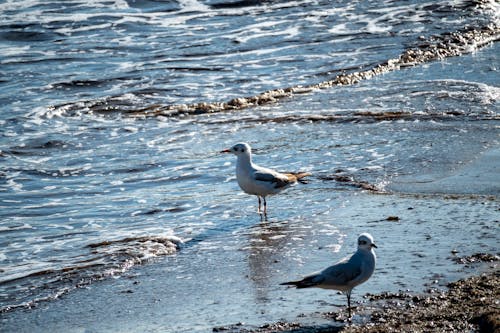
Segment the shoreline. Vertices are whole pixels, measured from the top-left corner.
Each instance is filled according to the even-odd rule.
[[[487,250],[477,245],[472,249],[458,249],[446,239],[463,233],[463,238],[453,238],[454,242],[470,242],[471,232],[489,236],[498,221],[498,208],[477,221],[477,213],[474,218],[481,228],[460,228],[455,231],[449,230],[447,225],[425,223],[425,216],[441,204],[434,205],[434,194],[451,206],[443,206],[447,222],[449,213],[456,218],[471,210],[470,206],[456,207],[454,197],[486,197],[476,202],[477,208],[484,208],[486,203],[499,198],[495,194],[477,193],[481,185],[463,170],[474,170],[484,180],[489,177],[491,184],[495,186],[494,172],[481,172],[481,168],[494,166],[483,161],[491,156],[500,156],[500,149],[493,147],[482,152],[478,157],[442,179],[452,178],[469,190],[464,193],[439,193],[439,187],[429,193],[392,192],[390,196],[374,195],[364,190],[348,208],[336,210],[340,219],[350,219],[353,211],[368,210],[362,222],[372,229],[374,223],[382,230],[405,231],[415,236],[415,229],[424,233],[399,246],[410,246],[410,255],[419,258],[412,263],[419,265],[435,256],[427,258],[419,248],[441,245],[441,234],[447,245],[440,252],[440,256],[455,267],[468,268],[452,275],[438,276],[424,274],[418,278],[422,292],[402,293],[394,289],[381,289],[374,285],[374,290],[381,290],[379,295],[359,291],[352,324],[347,325],[344,296],[334,303],[316,303],[324,296],[288,295],[276,286],[281,282],[268,276],[268,261],[259,262],[268,256],[267,252],[260,252],[258,247],[250,250],[254,257],[246,257],[242,251],[236,252],[236,256],[228,258],[224,250],[225,261],[245,263],[251,258],[258,274],[262,268],[267,286],[266,300],[278,300],[265,302],[267,318],[246,316],[246,308],[239,308],[221,318],[217,317],[221,310],[227,312],[226,301],[234,306],[232,298],[215,298],[209,301],[206,308],[209,314],[198,321],[196,317],[190,317],[192,332],[267,333],[282,332],[307,333],[330,332],[468,332],[495,332],[500,330],[500,307],[495,303],[500,297],[497,286],[500,282],[499,255],[497,248],[491,247]],[[111,279],[96,283],[30,309],[22,309],[3,314],[0,321],[7,331],[30,332],[42,326],[42,331],[63,332],[84,330],[104,332],[128,331],[133,332],[190,332],[176,327],[172,327],[168,300],[174,297],[186,297],[185,291],[198,288],[199,282],[195,279],[164,280],[165,276],[179,276],[164,264],[143,266],[140,271],[134,269],[115,280]],[[248,268],[244,263],[243,267],[232,266],[236,273],[225,277],[230,281],[245,281],[228,289],[227,294],[241,292],[241,287],[246,288],[244,306],[250,305],[261,308],[262,303],[255,302],[248,291],[258,290],[246,276]],[[283,240],[281,232],[291,225],[278,223],[271,228],[264,226],[256,227],[254,234],[249,234],[249,240],[264,241],[275,248],[274,239]],[[270,266],[288,270],[287,259],[278,253]],[[198,260],[200,269],[204,269],[204,260],[182,255],[178,259],[180,268],[185,259]],[[434,230],[445,228],[436,235],[426,234],[420,223]],[[389,261],[396,259],[382,246],[380,256]],[[380,266],[383,270],[375,273],[381,279],[394,268]],[[315,248],[312,257],[320,258],[321,252]],[[399,290],[413,289],[404,284],[399,286]],[[444,284],[431,282],[435,279],[445,279]],[[217,318],[217,322],[209,323],[209,316]],[[391,219],[376,220],[384,216],[395,216]],[[321,305],[332,306],[329,313]],[[217,259],[217,253],[210,253],[212,260]],[[176,284],[172,290],[165,281]],[[299,305],[287,308],[290,301]],[[375,209],[391,205],[389,210]],[[477,276],[469,277],[477,272],[487,272]],[[486,313],[488,308],[494,309],[493,314]],[[444,194],[453,200],[440,198]],[[193,305],[194,299],[185,300]],[[435,288],[426,293],[425,288]],[[480,325],[489,328],[480,330]],[[206,293],[209,288],[200,290]]]
[[[345,315],[346,309],[335,312],[322,312],[319,316],[333,320],[331,324],[312,325],[302,323],[299,317],[297,321],[291,322],[281,321],[262,325],[258,327],[246,327],[241,323],[226,326],[214,327],[212,332],[243,333],[276,333],[280,332],[307,333],[349,333],[422,332],[500,332],[500,307],[498,301],[500,297],[500,270],[498,266],[499,256],[494,254],[478,254],[464,259],[465,261],[486,263],[490,266],[488,270],[480,274],[458,280],[447,284],[446,290],[431,288],[424,293],[393,293],[371,294],[365,296],[368,300],[363,304],[355,307],[355,318],[354,323],[348,323]]]

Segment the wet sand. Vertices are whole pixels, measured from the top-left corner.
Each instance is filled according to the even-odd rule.
[[[363,323],[346,323],[344,314],[334,313],[322,313],[323,316],[332,318],[333,325],[310,326],[301,324],[297,322],[279,322],[252,329],[240,327],[240,325],[214,328],[213,332],[257,332],[261,333],[282,332],[307,333],[340,332],[348,333],[369,332],[377,333],[388,332],[500,332],[500,310],[498,304],[500,293],[498,286],[500,282],[500,271],[496,268],[491,272],[450,283],[446,292],[430,289],[428,293],[416,295],[400,293],[394,294],[369,295],[369,303],[356,308],[357,316],[367,321]],[[497,266],[498,257],[484,256],[495,261],[492,266]]]
[[[257,223],[245,237],[249,237],[248,250],[241,250],[242,239],[235,239],[237,247],[230,247],[231,235],[223,237],[225,249],[208,250],[202,245],[181,248],[180,255],[130,271],[119,278],[85,285],[52,301],[0,314],[0,331],[13,332],[279,332],[454,332],[479,331],[480,324],[491,328],[498,315],[498,247],[489,247],[498,237],[494,230],[498,225],[498,159],[500,152],[496,144],[457,168],[433,173],[427,173],[426,192],[415,184],[423,184],[418,174],[412,178],[406,174],[404,181],[396,179],[386,189],[389,194],[364,188],[351,197],[352,201],[343,209],[335,209],[336,218],[351,221],[359,220],[361,228],[381,234],[378,250],[379,264],[372,278],[355,290],[353,324],[346,322],[345,296],[307,290],[304,294],[279,287],[280,282],[324,265],[326,260],[336,260],[340,255],[332,255],[327,245],[331,244],[332,234],[304,236],[304,244],[312,244],[302,249],[292,239],[290,243],[297,251],[290,256],[310,259],[299,271],[296,262],[289,263],[283,247],[289,246],[284,232],[296,224],[308,227],[307,220],[272,221],[267,225]],[[462,224],[454,227],[447,223],[464,217],[480,226]],[[310,185],[321,185],[342,182],[347,179],[332,177],[331,181],[319,181]],[[408,250],[408,261],[402,261],[393,249]],[[205,273],[187,278],[189,267],[196,267]],[[318,220],[311,221],[311,230],[323,227]],[[443,275],[442,265],[454,267]],[[252,243],[265,243],[266,247],[251,247]],[[447,205],[439,204],[444,198],[451,198]],[[433,262],[431,269],[420,266]],[[223,291],[215,290],[222,281]],[[99,248],[104,244],[96,243],[93,248]],[[408,262],[411,267],[400,267]],[[392,278],[393,284],[384,284]],[[271,252],[281,248],[281,253]]]
[[[355,315],[352,322],[347,321],[347,309],[336,312],[318,312],[316,316],[331,319],[331,324],[313,325],[301,322],[301,317],[295,321],[270,323],[257,327],[247,327],[242,323],[226,326],[214,327],[213,332],[262,333],[283,332],[306,333],[341,332],[349,333],[368,332],[378,333],[391,332],[500,332],[500,270],[498,266],[499,253],[478,253],[469,257],[456,258],[456,264],[467,266],[474,265],[483,273],[447,284],[445,289],[430,287],[423,293],[386,293],[365,295],[366,302],[354,308]],[[414,180],[394,181],[389,190],[410,193],[457,195],[473,195],[497,197],[500,192],[500,149],[494,148],[488,150],[463,167],[447,175],[423,182]]]
[[[498,196],[500,193],[500,148],[493,148],[482,153],[477,158],[461,168],[452,172],[447,175],[439,175],[425,174],[426,179],[414,180],[416,179],[406,180],[403,178],[395,180],[393,184],[388,187],[391,191],[412,193],[461,194],[488,195]]]

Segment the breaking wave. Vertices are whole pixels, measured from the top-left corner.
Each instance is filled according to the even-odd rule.
[[[3,288],[8,288],[10,284],[17,287],[16,295],[10,295],[9,299],[2,299],[2,304],[8,304],[0,307],[0,313],[23,307],[32,307],[43,301],[55,299],[76,288],[84,287],[96,281],[114,276],[118,276],[128,271],[137,265],[143,264],[159,257],[175,254],[183,242],[180,238],[173,236],[140,236],[88,244],[89,255],[81,260],[76,260],[73,264],[59,268],[49,268],[37,270],[30,272],[23,272],[18,275],[5,272],[0,283]]]

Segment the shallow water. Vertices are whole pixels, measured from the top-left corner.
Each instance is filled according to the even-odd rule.
[[[254,95],[266,90],[323,82],[344,71],[372,66],[393,58],[425,36],[491,23],[499,17],[494,3],[481,8],[466,1],[457,5],[404,2],[371,3],[289,2],[150,2],[68,2],[64,7],[55,2],[24,1],[0,4],[1,141],[0,164],[0,302],[3,326],[9,331],[31,331],[34,318],[49,331],[86,328],[102,331],[208,331],[211,327],[243,321],[255,325],[305,313],[307,320],[317,321],[314,311],[344,306],[344,298],[319,291],[286,291],[278,283],[318,269],[350,253],[358,233],[371,231],[380,247],[378,268],[373,278],[355,292],[358,302],[364,293],[408,289],[418,291],[434,280],[444,284],[469,272],[451,259],[453,249],[463,256],[479,252],[497,252],[498,203],[499,185],[486,194],[474,190],[451,197],[440,195],[412,195],[414,182],[430,182],[453,174],[486,151],[499,148],[497,42],[469,54],[391,72],[356,84],[314,91],[275,103],[233,112],[168,118],[134,119],[117,112],[106,116],[93,114],[87,104],[107,102],[111,109],[137,109],[157,103],[162,105],[220,101]],[[257,163],[285,171],[312,171],[311,180],[269,200],[269,220],[261,223],[254,198],[241,193],[234,178],[235,157],[217,153],[240,140],[253,145]],[[336,174],[373,185],[385,194],[367,192],[351,183],[334,181]],[[387,216],[400,216],[400,222],[386,221]],[[61,315],[72,319],[59,323]],[[110,312],[118,318],[110,322]]]

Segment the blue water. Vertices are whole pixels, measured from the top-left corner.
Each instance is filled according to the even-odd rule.
[[[458,278],[465,272],[447,257],[458,244],[467,244],[460,254],[497,251],[498,193],[473,193],[469,196],[414,196],[389,190],[399,177],[421,181],[447,176],[478,157],[482,152],[499,146],[499,115],[498,42],[467,54],[392,72],[353,85],[334,87],[243,110],[191,116],[132,119],[124,111],[158,106],[224,101],[258,94],[268,90],[313,84],[332,79],[340,73],[369,68],[394,58],[426,37],[499,22],[497,3],[394,1],[231,1],[23,1],[0,3],[0,297],[1,321],[9,331],[30,331],[30,320],[41,311],[58,312],[80,324],[100,331],[164,329],[169,321],[172,331],[205,331],[214,326],[244,321],[256,324],[343,305],[343,297],[323,305],[324,293],[312,291],[305,305],[277,283],[320,268],[350,253],[358,233],[370,231],[381,245],[379,268],[367,287],[360,287],[359,294],[404,289],[421,290],[428,281]],[[256,213],[257,199],[241,193],[234,178],[234,157],[217,153],[238,141],[248,141],[254,148],[257,163],[285,171],[305,170],[314,173],[308,185],[299,184],[281,195],[269,199],[269,221],[262,221]],[[140,313],[136,320],[122,315],[117,323],[106,322],[112,308],[104,300],[96,301],[103,318],[90,311],[85,315],[70,312],[102,294],[117,308],[132,306]],[[338,174],[373,185],[385,194],[370,193],[352,184],[331,180]],[[173,308],[158,302],[150,309],[153,290],[165,299],[174,293],[184,306]],[[119,297],[122,285],[135,280],[133,300],[125,302]],[[392,119],[365,116],[369,113],[403,112],[408,116]],[[47,316],[46,328],[66,331],[56,315]],[[403,218],[396,228],[384,219],[393,214]],[[115,112],[96,114],[94,105],[104,105]],[[412,253],[409,261],[393,254],[408,250]],[[440,261],[437,273],[426,267],[433,261]],[[148,320],[140,308],[149,308],[154,319]]]

